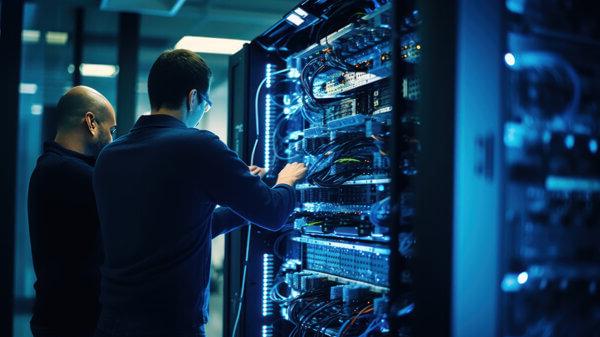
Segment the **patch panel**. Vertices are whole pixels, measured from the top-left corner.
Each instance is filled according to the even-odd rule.
[[[370,85],[366,85],[351,98],[345,99],[329,105],[325,109],[325,123],[331,129],[335,129],[340,128],[340,124],[344,126],[349,124],[337,120],[342,118],[359,114],[368,115],[380,114],[392,111],[392,95],[390,86],[387,80]],[[364,124],[367,118],[360,118],[350,124],[354,125],[359,125]],[[414,93],[409,94],[414,96]]]
[[[384,184],[376,185],[370,184],[368,185],[343,185],[339,187],[328,188],[320,187],[303,188],[298,191],[299,195],[298,199],[302,204],[307,203],[328,203],[340,205],[370,205],[383,198],[388,194],[386,185]]]
[[[297,218],[294,222],[294,227],[301,230],[305,234],[313,234],[317,235],[324,234],[328,234],[337,235],[341,237],[363,237],[371,235],[373,226],[369,221],[367,215],[361,212],[345,213],[322,212],[320,213],[309,213],[306,216]]]
[[[321,77],[326,78],[326,80],[316,79],[313,91],[313,95],[318,98],[327,98],[353,90],[384,79],[389,77],[391,73],[389,66],[381,66],[383,67],[371,69],[367,72],[336,72],[325,74]]]
[[[357,98],[350,98],[341,101],[334,105],[330,106],[326,108],[325,116],[325,120],[329,121],[341,118],[342,117],[354,115],[363,111],[362,106],[363,103]]]
[[[295,210],[299,212],[301,211],[308,212],[343,212],[366,212],[370,210],[371,206],[367,205],[342,205],[333,203],[317,202],[306,202],[298,205]]]
[[[380,286],[388,286],[388,269],[389,259],[388,255],[377,253],[371,253],[353,249],[327,246],[310,244],[307,244],[305,250],[305,269],[323,272]]]

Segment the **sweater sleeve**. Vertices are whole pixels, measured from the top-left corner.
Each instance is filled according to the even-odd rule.
[[[206,173],[201,181],[201,188],[205,190],[209,198],[216,204],[227,207],[245,219],[257,225],[270,230],[277,230],[285,224],[295,205],[295,193],[294,188],[288,185],[277,185],[272,188],[268,187],[259,177],[251,174],[246,164],[232,151],[213,134],[210,134],[208,141],[204,143],[204,148],[201,165]]]
[[[227,207],[219,207],[214,210],[212,218],[211,227],[212,239],[222,234],[225,234],[231,231],[240,227],[248,224],[248,221]]]

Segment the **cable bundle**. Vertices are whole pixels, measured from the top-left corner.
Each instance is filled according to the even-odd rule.
[[[318,75],[328,70],[339,70],[344,73],[352,71],[356,71],[354,67],[338,57],[333,53],[331,48],[328,48],[318,56],[309,61],[304,67],[301,73],[300,80],[303,90],[306,94],[303,98],[304,105],[314,110],[322,110],[322,106],[345,98],[351,97],[350,93],[336,95],[335,97],[320,98],[315,97],[313,92],[314,82]]]
[[[346,136],[337,138],[319,148],[317,161],[310,167],[307,173],[307,181],[312,184],[324,187],[336,187],[353,178],[372,171],[373,153],[379,151],[374,139],[369,137],[350,137]]]

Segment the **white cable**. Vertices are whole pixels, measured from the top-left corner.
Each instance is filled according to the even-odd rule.
[[[269,77],[265,77],[260,83],[256,91],[255,98],[255,108],[256,136],[251,155],[250,165],[254,165],[254,159],[257,147],[259,140],[260,132],[259,117],[258,100],[259,102],[260,91],[262,87],[265,83]],[[277,71],[273,72],[270,76],[272,76],[290,71],[292,69],[288,68]]]
[[[232,337],[235,337],[239,323],[243,301],[245,288],[245,283],[246,279],[248,262],[249,258],[249,253],[251,234],[251,225],[248,225],[248,230],[245,254],[245,259],[243,268],[241,288],[240,291],[238,308],[234,325],[232,333]],[[255,97],[255,110],[256,132],[256,138],[253,147],[251,155],[250,165],[254,165],[254,158],[260,135],[259,118],[258,101],[261,89],[268,77],[265,77],[260,83],[257,89]],[[290,69],[288,68],[271,73],[271,76],[290,71]]]

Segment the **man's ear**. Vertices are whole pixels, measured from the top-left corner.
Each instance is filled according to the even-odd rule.
[[[87,111],[84,117],[84,121],[90,133],[94,134],[97,128],[97,121],[96,121],[94,113]]]
[[[188,96],[186,100],[187,109],[188,113],[190,111],[195,102],[196,104],[197,96],[197,91],[196,89],[192,89],[188,94]]]

